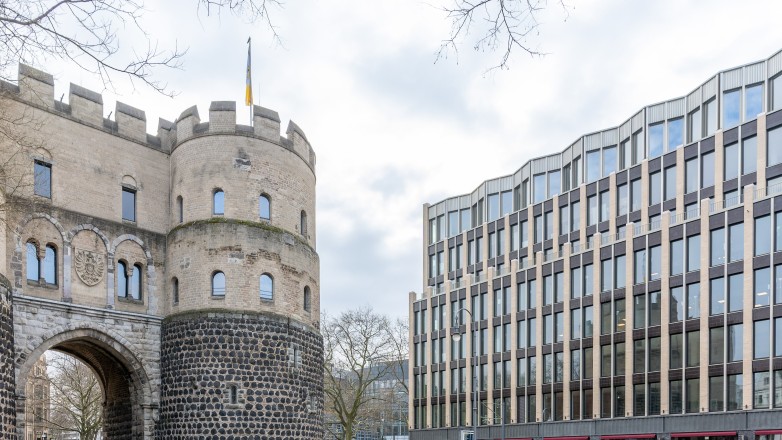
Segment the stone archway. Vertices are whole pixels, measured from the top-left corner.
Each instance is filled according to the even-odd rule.
[[[17,405],[16,409],[17,431],[23,436],[25,415],[25,386],[27,377],[35,363],[46,350],[57,350],[75,357],[89,366],[95,373],[102,386],[104,394],[104,419],[103,438],[109,440],[132,440],[153,438],[154,432],[153,395],[147,373],[134,352],[127,345],[127,341],[120,341],[104,332],[91,328],[80,328],[63,331],[47,338],[27,355],[17,370],[16,384]]]

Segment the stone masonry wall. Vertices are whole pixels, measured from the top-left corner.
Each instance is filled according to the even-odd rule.
[[[287,439],[321,439],[323,435],[320,416],[323,404],[322,366],[323,357],[321,336],[310,328],[276,315],[225,313],[193,313],[171,316],[163,322],[161,353],[161,403],[157,437],[168,439],[208,438],[213,439]],[[235,402],[231,401],[231,388],[235,386]]]
[[[0,275],[0,440],[10,440],[16,438],[16,428],[15,424],[16,410],[14,397],[15,393],[15,388],[13,362],[14,353],[13,336],[13,317],[11,285],[6,278]]]

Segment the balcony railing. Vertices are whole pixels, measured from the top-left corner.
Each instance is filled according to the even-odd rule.
[[[559,252],[554,250],[550,250],[550,251],[544,253],[544,262],[548,262],[553,260],[559,258],[560,256]]]
[[[737,206],[743,203],[742,197],[742,193],[739,193],[738,195],[726,198],[721,201],[710,201],[710,213],[711,214],[727,209]]]
[[[509,274],[510,272],[509,268],[504,265],[502,266],[495,267],[494,277],[500,277]]]
[[[782,183],[778,183],[765,188],[757,188],[754,193],[754,200],[758,200],[780,194],[782,194]]]
[[[651,223],[634,225],[634,232],[633,237],[643,235],[649,232],[654,231],[661,228],[662,220],[658,218],[649,222]]]
[[[527,269],[534,266],[535,264],[535,258],[533,254],[533,257],[524,259],[519,261],[519,270],[522,270]]]
[[[614,234],[602,233],[601,236],[601,245],[605,245],[610,244],[624,240],[626,237],[626,232],[623,230]]]

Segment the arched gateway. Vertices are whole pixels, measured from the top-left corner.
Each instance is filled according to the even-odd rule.
[[[22,364],[17,364],[16,383],[17,404],[16,409],[16,419],[23,422],[18,424],[19,438],[23,438],[25,414],[25,387],[28,375],[39,357],[47,350],[56,350],[64,352],[81,360],[93,370],[101,385],[104,397],[103,407],[104,423],[103,431],[106,438],[128,440],[133,439],[152,438],[154,426],[150,422],[154,419],[157,401],[150,386],[149,375],[145,369],[143,363],[134,352],[132,345],[129,341],[120,342],[117,338],[106,333],[107,329],[90,328],[86,325],[80,328],[58,328],[47,331],[54,336],[47,337],[34,349],[29,353],[24,353],[25,347],[17,347],[16,351]],[[17,334],[23,330],[16,328]]]

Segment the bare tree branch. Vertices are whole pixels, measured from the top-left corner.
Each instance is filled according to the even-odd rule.
[[[63,432],[77,432],[80,439],[93,440],[98,436],[103,424],[103,391],[97,378],[92,370],[80,361],[68,355],[57,353],[50,355],[50,368],[53,372],[50,382],[50,394],[51,408],[50,415],[47,421],[51,428]]]
[[[167,96],[176,95],[166,84],[157,79],[155,73],[159,68],[181,68],[186,49],[181,49],[176,42],[170,48],[164,48],[156,41],[152,41],[142,21],[145,10],[141,0],[0,0],[0,79],[14,81],[11,69],[19,62],[34,65],[44,64],[53,59],[69,61],[84,70],[100,77],[105,87],[112,88],[117,76],[125,76],[132,83],[138,81]],[[250,22],[260,21],[272,32],[274,40],[279,42],[280,38],[269,14],[270,6],[281,7],[281,0],[195,0],[198,11],[204,10],[207,15],[218,15],[225,10]],[[146,44],[121,47],[117,32],[121,29],[125,32],[136,32]]]
[[[474,50],[480,51],[501,52],[499,63],[488,70],[501,69],[508,69],[511,56],[514,51],[519,50],[533,57],[547,55],[529,41],[530,37],[539,35],[539,14],[548,7],[549,0],[453,0],[452,6],[441,8],[451,23],[451,30],[448,37],[442,41],[436,56],[436,61],[446,57],[451,50],[458,56],[459,46],[475,32],[476,36],[472,44]],[[556,0],[564,12],[567,20],[569,9],[562,0]]]
[[[396,334],[402,332],[397,322],[393,326],[387,317],[368,309],[360,309],[343,313],[335,318],[324,316],[322,320],[324,324],[322,332],[324,339],[324,392],[326,396],[326,409],[327,417],[337,421],[345,437],[349,440],[358,430],[377,425],[382,418],[381,414],[390,401],[389,395],[383,387],[379,386],[388,381],[397,381],[401,374],[396,372],[407,353],[407,331],[404,329],[404,351],[400,352],[399,344],[401,340],[397,340]],[[334,432],[333,426],[327,424],[326,428]]]

